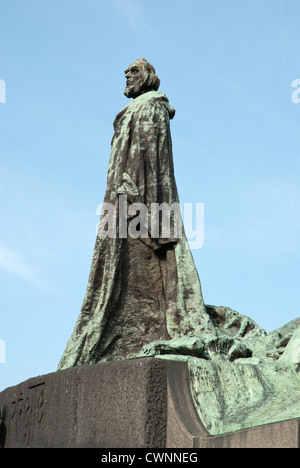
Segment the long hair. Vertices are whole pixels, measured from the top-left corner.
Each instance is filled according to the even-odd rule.
[[[136,63],[141,66],[141,70],[143,78],[143,82],[142,87],[143,90],[147,90],[154,89],[156,92],[159,88],[160,84],[160,80],[156,74],[156,72],[154,66],[144,58],[140,58],[136,60]]]

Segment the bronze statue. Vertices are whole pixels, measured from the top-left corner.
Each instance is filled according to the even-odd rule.
[[[229,308],[205,305],[198,276],[183,229],[177,229],[179,220],[182,228],[181,218],[174,212],[170,219],[170,229],[165,229],[164,217],[155,218],[154,224],[151,208],[159,206],[176,207],[179,201],[174,175],[170,123],[175,113],[166,96],[158,91],[159,82],[154,67],[144,59],[139,59],[126,69],[126,96],[134,99],[117,116],[115,120],[106,191],[87,289],[81,312],[58,368],[145,356],[169,355],[168,359],[183,359],[188,361],[191,391],[202,422],[211,434],[219,434],[243,428],[291,418],[299,417],[300,319],[296,319],[280,329],[267,333],[252,320]]]
[[[191,334],[201,334],[201,330],[212,327],[205,308],[197,271],[184,233],[179,237],[173,230],[169,236],[161,236],[161,225],[156,231],[156,236],[151,235],[149,227],[147,235],[123,236],[119,220],[122,208],[119,203],[122,196],[126,201],[125,209],[133,208],[135,203],[143,204],[150,211],[152,205],[166,204],[170,206],[179,202],[174,174],[170,122],[176,113],[166,96],[158,90],[160,83],[153,66],[146,60],[142,58],[131,64],[125,72],[126,80],[125,96],[134,99],[115,117],[114,128],[104,204],[112,204],[115,208],[116,236],[97,236],[88,284],[81,312],[58,368],[63,368],[102,361],[125,359],[138,355],[143,346],[157,340],[165,340]]]

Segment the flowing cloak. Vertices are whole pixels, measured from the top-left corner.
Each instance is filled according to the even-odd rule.
[[[126,359],[137,356],[143,346],[157,340],[165,340],[190,335],[201,335],[203,331],[213,327],[205,308],[198,274],[183,230],[182,235],[175,238],[173,230],[168,238],[161,237],[161,229],[157,239],[124,237],[120,235],[120,214],[119,201],[121,196],[125,196],[129,207],[136,203],[143,203],[150,212],[153,203],[166,203],[170,206],[174,203],[180,203],[174,175],[170,121],[175,116],[175,111],[164,94],[156,91],[149,91],[135,99],[118,114],[114,122],[114,129],[104,203],[112,203],[115,208],[116,235],[103,237],[97,236],[88,283],[80,315],[59,364],[58,369],[102,361]]]

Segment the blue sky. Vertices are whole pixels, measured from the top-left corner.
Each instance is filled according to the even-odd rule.
[[[292,101],[292,82],[299,78],[300,3],[296,0],[151,0],[0,0],[0,78],[6,83],[6,103],[0,103],[0,340],[6,344],[6,364],[0,364],[0,390],[34,376],[54,371],[79,314],[87,282],[96,234],[96,210],[104,195],[114,117],[128,102],[123,93],[125,82],[123,71],[138,57],[145,57],[154,65],[161,80],[160,90],[166,94],[177,113],[171,125],[177,185],[182,203],[205,203],[205,239],[203,248],[193,251],[206,303],[230,307],[252,318],[269,332],[300,316],[299,270],[300,262],[300,105]]]

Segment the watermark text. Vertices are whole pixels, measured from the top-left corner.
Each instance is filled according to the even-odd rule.
[[[169,241],[175,243],[185,235],[191,249],[200,249],[204,243],[204,203],[185,203],[182,205],[176,202],[170,205],[167,203],[151,203],[149,207],[140,202],[129,204],[126,195],[119,195],[116,205],[105,202],[97,206],[96,214],[101,216],[100,220],[97,227],[97,234],[99,238],[104,239],[107,237],[125,239],[129,237],[133,239],[149,239],[159,243],[162,239],[164,243]]]
[[[292,346],[293,350],[292,355],[292,362],[295,364],[300,364],[300,339],[296,339],[296,340],[292,342]]]
[[[294,81],[293,79],[292,86],[294,88],[296,88],[293,92],[291,96],[292,102],[296,104],[300,103],[300,79],[295,79]]]
[[[4,80],[2,79],[0,79],[0,103],[4,104],[5,102],[6,104],[6,84]]]
[[[0,364],[5,364],[6,362],[6,344],[4,340],[0,339]]]

